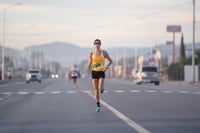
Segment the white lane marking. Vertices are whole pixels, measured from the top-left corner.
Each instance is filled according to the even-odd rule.
[[[107,89],[106,91],[105,89],[103,93],[108,93]]]
[[[149,131],[143,127],[132,120],[130,119],[126,116],[117,110],[113,107],[108,104],[102,100],[100,100],[101,104],[102,104],[106,107],[114,114],[119,118],[122,120],[131,127],[140,133],[150,133],[150,131]]]
[[[42,91],[37,91],[33,93],[36,94],[40,94],[38,95],[43,94],[45,93]]]
[[[131,127],[140,133],[150,133],[150,131],[149,131],[143,127],[132,120],[130,119],[119,111],[113,107],[111,106],[101,99],[100,98],[100,103],[103,105],[120,119],[130,126]],[[95,96],[91,94],[87,94],[94,99],[95,99]],[[81,87],[80,89],[82,90]]]
[[[0,98],[0,101],[4,99],[2,98]]]
[[[157,91],[153,90],[146,90],[147,93],[155,93]]]
[[[54,94],[60,94],[62,92],[58,91],[52,91],[49,93]]]
[[[168,94],[173,92],[171,91],[161,91],[164,93],[168,93]]]
[[[86,90],[85,90],[82,92],[88,94],[93,92]]]
[[[37,94],[43,94],[47,93],[54,94],[63,94],[61,93],[74,94],[78,92],[76,91],[54,91],[46,92],[40,91],[32,92],[20,91],[16,93],[20,95],[25,95],[30,93]],[[1,92],[2,95],[6,95],[9,96],[13,94],[13,92]],[[139,93],[142,91],[138,90],[129,90],[130,93]],[[147,90],[144,92],[149,93],[155,93],[158,91],[154,90]],[[114,90],[114,93],[123,93],[126,91],[122,90]],[[187,94],[190,92],[186,91],[176,91],[179,93],[183,94]],[[86,90],[82,91],[82,93],[85,93],[88,94],[93,92],[89,90]],[[169,91],[165,90],[167,91],[160,91],[163,93],[169,94],[174,92],[170,91]],[[198,92],[189,93],[192,94],[200,94],[200,91],[196,91]],[[106,90],[105,89],[104,93],[108,93],[110,91]]]
[[[131,93],[139,93],[141,91],[139,90],[130,90]]]
[[[3,92],[0,94],[5,95],[11,95],[13,93],[11,92]]]
[[[116,90],[113,92],[118,93],[123,93],[125,91],[121,90]]]
[[[188,91],[178,91],[179,93],[183,93],[184,94],[188,93]]]
[[[1,85],[0,86],[2,87],[6,87],[10,85],[8,84],[3,84]]]
[[[76,91],[67,91],[68,94],[72,94],[77,93]]]
[[[18,92],[19,95],[25,95],[29,93],[27,92],[23,92],[25,91],[21,92]]]

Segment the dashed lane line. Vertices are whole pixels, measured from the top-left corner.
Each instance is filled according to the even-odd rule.
[[[72,94],[77,93],[77,91],[68,91],[65,93]]]
[[[157,91],[153,90],[146,90],[147,93],[155,93]]]
[[[88,94],[92,93],[92,91],[85,90],[82,92]]]
[[[72,94],[79,93],[81,92],[74,90],[76,91],[49,91],[43,92],[45,91],[39,91],[31,92],[27,91],[11,92],[7,91],[9,92],[1,92],[0,94],[9,96],[13,94],[25,95],[30,94],[34,94],[38,95],[51,93],[49,94]],[[127,91],[123,90],[113,90],[114,94],[115,93],[121,94],[126,92],[135,93],[139,93],[143,92],[150,93],[155,93],[159,92],[167,94],[175,93],[184,94],[198,94],[199,96],[200,92],[200,91],[195,92],[181,91],[173,91],[175,92],[166,90],[159,91],[157,90],[147,90],[143,91],[139,90],[131,90]],[[89,94],[94,92],[90,90],[83,90],[82,93]],[[113,92],[111,91],[105,90],[104,93]]]
[[[12,95],[12,92],[3,92],[0,94],[5,95]]]
[[[188,91],[177,91],[180,93],[184,94],[188,93]]]
[[[131,93],[140,93],[142,91],[138,90],[130,90]]]
[[[42,91],[37,91],[35,92],[34,93],[34,94],[39,95],[44,94],[44,92]]]
[[[52,91],[49,93],[54,94],[60,94],[62,92],[58,91]]]
[[[0,87],[6,87],[10,85],[8,84],[4,84],[0,85]]]
[[[168,94],[172,93],[172,91],[162,91],[163,93],[167,93]]]
[[[124,93],[124,91],[122,90],[116,90],[113,92],[118,93]]]
[[[30,92],[26,92],[24,91],[22,92],[18,92],[19,95],[25,95],[29,93]]]

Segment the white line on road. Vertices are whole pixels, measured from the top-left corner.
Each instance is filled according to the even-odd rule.
[[[147,93],[155,93],[157,91],[153,90],[146,90]]]
[[[116,90],[113,92],[118,93],[123,93],[125,91],[121,90]]]
[[[104,101],[100,99],[100,101],[102,104],[103,105],[109,109],[114,114],[123,121],[131,127],[140,133],[150,133],[150,131],[149,131],[143,127],[127,117],[123,114],[117,110],[113,107],[108,104]],[[95,96],[89,93],[87,94],[94,99],[95,99]],[[82,92],[83,91],[85,90],[85,89],[79,86],[78,86]]]
[[[150,131],[149,131],[143,127],[132,120],[130,119],[126,116],[117,110],[113,107],[108,104],[102,100],[99,101],[106,107],[114,114],[119,118],[129,125],[130,126],[140,133],[150,133]]]
[[[183,93],[184,94],[188,93],[188,91],[178,91],[179,93]]]
[[[87,93],[88,94],[93,92],[85,90],[84,90],[83,93]]]
[[[3,100],[3,98],[0,98],[0,100]]]
[[[0,94],[5,95],[11,95],[13,93],[9,92],[3,92]]]
[[[62,92],[58,91],[52,91],[49,93],[54,94],[60,94]]]
[[[173,92],[171,91],[161,91],[164,93],[168,93],[168,94]]]
[[[48,95],[48,93],[53,94],[64,94],[62,93],[72,94],[79,93],[76,91],[52,91],[46,92],[40,91],[30,92],[24,91],[21,91],[17,92],[1,92],[0,94],[10,96],[13,94],[25,95],[28,94],[32,93],[35,94],[43,94],[47,93]],[[150,90],[146,90],[143,92],[150,93],[154,93],[161,92],[167,94],[173,93],[173,91],[163,90],[164,91]],[[200,94],[200,91],[195,92],[191,92],[191,93],[187,91],[176,91],[177,93],[184,94]],[[112,92],[121,94],[126,92],[128,91],[120,90],[115,90]],[[139,93],[142,91],[138,90],[129,90],[130,93]],[[92,93],[93,92],[89,90],[85,90],[81,92],[87,94]],[[112,91],[105,90],[104,93],[107,93]]]
[[[18,94],[23,95],[25,95],[29,93],[27,92],[18,92]]]
[[[106,91],[105,89],[103,93],[108,93],[107,89]]]
[[[132,120],[130,119],[122,113],[120,112],[116,109],[108,104],[104,101],[100,99],[101,104],[105,106],[107,108],[114,114],[123,121],[131,127],[140,133],[150,133],[150,131],[149,131],[143,127]],[[94,100],[95,99],[94,95],[90,94],[87,95],[91,96]],[[82,90],[81,87],[80,89]]]
[[[76,91],[67,91],[68,94],[72,94],[77,93]]]
[[[33,93],[36,94],[40,94],[38,95],[43,94],[45,93],[42,91],[37,91]]]
[[[130,90],[131,93],[139,93],[141,91],[139,90]]]
[[[0,86],[2,87],[6,87],[10,85],[8,84],[3,84],[1,85]]]

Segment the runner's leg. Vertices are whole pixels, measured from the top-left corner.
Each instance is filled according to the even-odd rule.
[[[99,89],[102,94],[104,91],[104,78],[100,78],[99,81]]]
[[[92,79],[92,82],[95,93],[95,99],[97,104],[100,104],[99,97],[99,85],[98,87],[99,80],[97,79]]]

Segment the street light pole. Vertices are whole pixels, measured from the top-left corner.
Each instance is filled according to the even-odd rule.
[[[195,80],[195,0],[193,0],[193,39],[192,52],[192,73],[193,79],[192,80],[194,84]]]
[[[6,79],[4,78],[5,72],[5,52],[6,38],[6,13],[7,9],[8,9],[15,6],[23,4],[21,3],[23,2],[18,2],[16,3],[11,5],[7,7],[3,8],[3,33],[2,48],[2,74],[1,72],[2,76],[1,74],[2,80]]]
[[[2,80],[4,80],[4,68],[5,64],[4,66],[5,62],[4,59],[5,59],[4,55],[5,56],[4,52],[5,48],[4,50],[5,44],[5,33],[6,33],[5,29],[6,17],[5,19],[6,15],[6,8],[4,8],[3,11],[3,35],[2,48],[2,74],[1,72],[2,76],[1,74]]]

